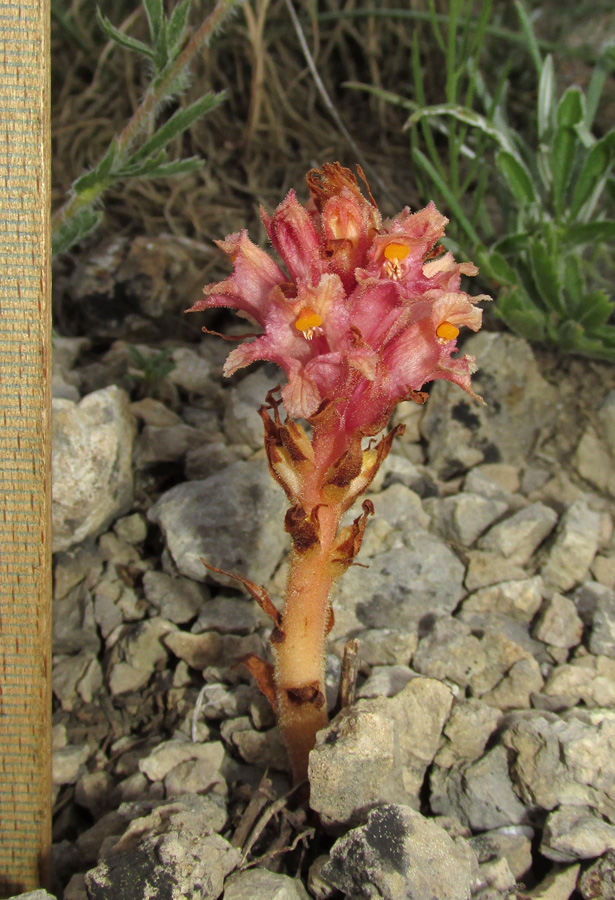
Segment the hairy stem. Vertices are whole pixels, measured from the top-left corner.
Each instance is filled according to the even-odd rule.
[[[282,620],[281,639],[274,643],[276,692],[278,720],[289,752],[295,784],[306,779],[309,753],[315,743],[316,733],[326,725],[328,720],[324,674],[325,642],[330,613],[330,591],[337,574],[330,562],[331,549],[338,529],[341,510],[335,507],[320,507],[321,540],[304,552],[292,551],[286,602]]]

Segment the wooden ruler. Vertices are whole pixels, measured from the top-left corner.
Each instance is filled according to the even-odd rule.
[[[0,898],[46,884],[49,875],[51,719],[50,461],[49,392],[51,364],[49,198],[49,0],[0,0]]]

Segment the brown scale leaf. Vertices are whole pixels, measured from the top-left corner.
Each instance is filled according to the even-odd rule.
[[[320,530],[318,519],[318,505],[314,508],[308,517],[304,508],[300,505],[296,504],[288,509],[285,518],[285,529],[291,536],[294,548],[300,553],[306,551],[319,542]]]
[[[208,570],[227,576],[241,583],[246,589],[261,608],[273,621],[278,628],[281,624],[281,615],[263,586],[257,584],[242,576],[221,569],[211,565],[201,558],[201,561]]]
[[[241,660],[239,664],[243,665],[249,672],[255,680],[259,688],[277,714],[276,688],[274,677],[274,669],[272,664],[253,654],[249,654]]]

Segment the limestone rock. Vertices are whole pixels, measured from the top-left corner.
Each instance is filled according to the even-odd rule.
[[[58,399],[53,402],[52,444],[53,448],[53,551],[65,550],[89,537],[103,532],[112,521],[130,510],[133,497],[132,452],[136,426],[129,408],[129,397],[124,391],[113,385],[87,395],[79,404],[65,399]]]
[[[554,510],[542,503],[537,502],[518,512],[494,526],[483,537],[480,542],[481,549],[500,554],[512,562],[521,565],[527,563],[537,548],[552,530],[557,521],[557,515]]]
[[[330,861],[323,867],[322,874],[331,884],[355,900],[376,900],[381,897],[390,900],[434,900],[469,900],[473,875],[472,866],[467,856],[440,826],[414,810],[398,804],[389,804],[374,810],[370,815],[366,825],[353,830],[337,841],[332,848]]]
[[[589,640],[589,650],[595,654],[603,654],[615,659],[615,590],[605,589],[595,591],[596,603],[592,619],[592,625]]]
[[[375,666],[372,670],[368,679],[357,690],[357,699],[373,698],[379,696],[392,697],[399,693],[416,674],[407,666],[397,665],[389,666]]]
[[[469,843],[477,855],[480,864],[501,858],[506,859],[515,878],[521,881],[532,865],[532,841],[534,834],[533,828],[523,825],[509,826],[483,832],[469,839]]]
[[[541,376],[530,346],[525,340],[509,334],[483,332],[466,340],[463,351],[476,357],[479,371],[473,376],[473,387],[487,401],[484,407],[470,401],[443,382],[436,382],[433,386],[422,423],[422,432],[429,442],[429,460],[443,477],[451,477],[482,461],[524,464],[539,429],[554,421],[556,413],[556,391]]]
[[[141,759],[139,763],[139,770],[145,774],[151,781],[162,781],[175,767],[188,760],[198,760],[203,768],[211,772],[212,776],[211,781],[217,780],[213,777],[219,770],[224,758],[224,745],[218,741],[212,741],[204,743],[197,743],[190,741],[169,740],[161,743],[147,756]]]
[[[575,865],[562,867],[554,867],[544,879],[530,892],[526,896],[532,900],[568,900],[575,895],[575,889],[580,868],[579,864]]]
[[[206,812],[211,805],[207,799],[193,796],[159,807],[147,817],[134,819],[126,832],[115,844],[96,868],[87,872],[85,878],[89,900],[141,900],[145,897],[163,897],[175,900],[191,897],[195,900],[216,900],[222,894],[224,879],[240,862],[240,853],[218,834],[213,833]]]
[[[406,533],[394,548],[359,558],[370,568],[351,567],[337,585],[334,598],[335,623],[331,638],[358,632],[366,628],[386,628],[406,632],[413,632],[454,609],[463,595],[462,581],[464,573],[463,565],[447,546],[435,536],[421,530],[411,534]]]
[[[433,767],[430,780],[431,792],[430,800],[433,811],[441,814],[457,816],[461,822],[478,831],[488,830],[522,823],[526,818],[526,808],[515,793],[509,773],[506,748],[501,745],[497,745],[476,761],[455,763],[453,767],[445,769]]]
[[[434,526],[445,539],[455,542],[465,547],[470,547],[479,536],[498,518],[508,510],[508,502],[465,491],[451,497],[429,500],[426,505],[426,510],[432,517]]]
[[[272,576],[287,542],[283,527],[286,499],[282,490],[274,484],[263,459],[249,462],[238,462],[202,481],[193,481],[178,485],[165,493],[149,511],[148,517],[162,528],[170,553],[181,574],[198,581],[211,577],[219,583],[236,587],[238,582],[206,570],[202,560],[227,571],[245,576],[260,584]]]
[[[158,664],[162,663],[168,656],[168,652],[162,640],[175,626],[163,619],[155,617],[128,628],[126,633],[114,647],[108,678],[111,693],[116,695],[140,689],[148,682]]]
[[[535,637],[553,646],[566,649],[576,646],[580,643],[583,633],[583,623],[577,612],[573,601],[556,592],[551,599],[546,601],[541,609],[539,618],[534,629]]]
[[[158,571],[145,572],[143,579],[143,586],[146,598],[157,610],[162,617],[176,624],[182,624],[195,619],[209,598],[209,593],[205,587],[189,579],[181,577],[174,578],[166,573]]]
[[[597,709],[573,709],[559,717],[547,712],[530,713],[507,726],[502,735],[503,744],[516,753],[511,770],[520,798],[530,807],[553,811],[558,805],[575,806],[588,806],[615,822],[615,710]]]
[[[561,591],[568,591],[585,577],[599,547],[601,518],[600,514],[590,509],[582,498],[573,502],[567,510],[559,524],[555,541],[542,568],[541,573],[545,581]]]
[[[496,709],[473,697],[466,701],[456,702],[453,706],[450,716],[444,727],[443,732],[448,741],[438,751],[435,758],[435,763],[440,767],[449,768],[459,760],[467,761],[476,759],[481,756],[490,737],[502,720],[502,714]]]
[[[615,900],[615,851],[607,851],[600,859],[586,870],[581,876],[578,887],[584,900]]]
[[[543,690],[544,694],[552,700],[548,708],[552,710],[570,708],[582,702],[588,707],[608,707],[615,708],[615,660],[608,657],[587,655],[574,660],[570,663],[555,667],[548,678]]]
[[[280,874],[259,868],[254,868],[231,875],[224,883],[224,900],[311,900],[302,883],[299,879]]]
[[[259,407],[264,404],[268,392],[279,383],[279,370],[269,366],[261,366],[249,372],[232,388],[226,394],[224,421],[224,429],[230,444],[247,444],[254,450],[262,449],[264,442],[264,433],[263,422],[258,412]]]
[[[394,697],[360,701],[340,713],[327,728],[319,733],[316,746],[310,755],[309,772],[311,791],[310,804],[328,824],[353,823],[364,820],[368,811],[380,803],[390,802],[403,796],[406,804],[419,806],[419,794],[425,773],[437,750],[443,726],[448,716],[453,695],[441,682],[425,678],[414,678]]]
[[[539,576],[513,581],[505,581],[477,590],[463,601],[462,607],[463,621],[470,622],[473,613],[504,615],[524,623],[531,622],[542,603],[543,582]]]
[[[444,617],[438,619],[433,628],[419,643],[418,648],[413,657],[413,666],[419,672],[430,677],[442,680],[447,679],[464,688],[468,685],[473,675],[484,670],[486,663],[486,658],[479,639],[472,635],[468,626],[451,617]]]
[[[615,850],[615,825],[609,824],[589,806],[562,806],[547,816],[540,848],[540,852],[548,858],[560,863],[571,862],[581,859],[595,858],[602,855],[607,850]]]

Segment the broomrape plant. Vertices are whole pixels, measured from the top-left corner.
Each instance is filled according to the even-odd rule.
[[[285,608],[280,613],[263,588],[236,575],[274,622],[271,640],[274,665],[252,656],[244,662],[273,706],[289,752],[295,784],[307,778],[308,757],[318,731],[328,723],[324,678],[324,641],[333,624],[330,593],[335,580],[356,560],[373,503],[367,499],[351,525],[341,526],[341,519],[372,481],[402,427],[398,426],[377,441],[373,439],[385,428],[395,406],[404,399],[425,403],[424,384],[440,378],[454,382],[479,401],[471,386],[474,358],[454,356],[460,327],[479,330],[482,314],[475,298],[460,290],[461,275],[476,275],[473,263],[458,264],[438,243],[448,222],[432,204],[412,215],[408,208],[384,222],[366,184],[366,198],[352,172],[336,163],[309,171],[307,179],[311,200],[303,207],[292,190],[272,215],[260,210],[269,238],[285,269],[251,241],[245,229],[217,243],[233,262],[233,273],[224,281],[205,286],[204,295],[189,312],[229,306],[263,330],[231,352],[223,368],[226,376],[257,360],[274,361],[287,375],[286,387],[270,392],[259,411],[264,423],[265,446],[271,474],[284,489],[290,504],[284,522],[292,543]],[[305,420],[311,427],[310,434],[297,419]]]

